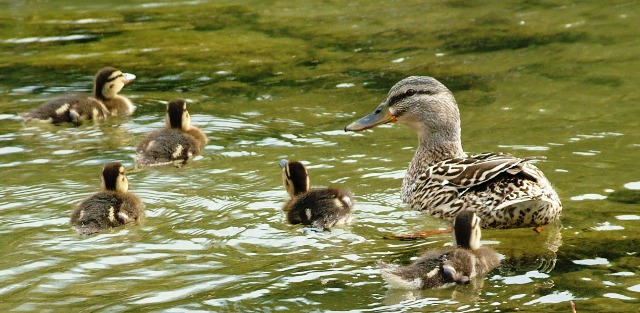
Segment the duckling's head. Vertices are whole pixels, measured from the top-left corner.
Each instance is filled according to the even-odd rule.
[[[189,130],[191,127],[191,117],[187,109],[187,104],[185,100],[181,99],[176,99],[168,103],[167,107],[166,118],[166,124],[168,128],[181,129],[185,131]]]
[[[116,162],[112,162],[107,164],[103,167],[102,174],[102,180],[101,184],[102,190],[107,191],[113,191],[121,193],[126,193],[128,190],[128,180],[125,174],[125,170],[124,166],[120,163]]]
[[[420,134],[437,134],[443,132],[450,132],[459,137],[460,129],[460,120],[458,107],[454,97],[450,90],[436,79],[426,76],[411,76],[400,81],[391,88],[384,102],[368,115],[346,126],[345,131],[359,131],[375,127],[375,126],[391,122],[403,123],[414,129]]]
[[[107,67],[102,69],[96,74],[94,84],[94,90],[96,98],[102,100],[114,98],[122,89],[126,85],[133,81],[136,77],[135,75],[121,72],[121,71],[111,67]]]
[[[282,169],[282,178],[283,184],[289,195],[292,197],[308,192],[310,188],[310,180],[306,169],[303,164],[297,161],[288,161],[283,159],[279,163]]]
[[[459,212],[454,221],[454,244],[458,247],[473,250],[480,248],[481,228],[481,222],[479,217],[472,211],[466,210]]]

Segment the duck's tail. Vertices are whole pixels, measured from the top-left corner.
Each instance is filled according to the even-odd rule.
[[[389,286],[390,288],[395,289],[410,290],[421,289],[423,284],[422,278],[408,271],[404,271],[402,267],[385,263],[381,261],[377,263],[380,269],[382,277]]]

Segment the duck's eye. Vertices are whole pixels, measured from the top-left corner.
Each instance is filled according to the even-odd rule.
[[[414,89],[407,89],[409,90],[405,91],[405,96],[414,96],[412,95],[416,94],[416,90]]]

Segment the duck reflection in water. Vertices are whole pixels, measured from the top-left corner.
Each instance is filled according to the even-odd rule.
[[[508,232],[500,231],[490,231],[490,235],[493,240],[500,243],[499,250],[506,258],[502,261],[499,270],[499,276],[495,279],[517,279],[517,277],[531,276],[539,273],[538,277],[548,277],[548,274],[556,267],[557,254],[562,244],[562,227],[561,223],[552,223],[547,226],[541,236],[530,236],[528,232],[524,231],[512,230]]]

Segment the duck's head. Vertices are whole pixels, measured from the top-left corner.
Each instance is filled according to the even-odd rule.
[[[385,101],[380,104],[373,112],[347,126],[344,131],[359,131],[375,127],[375,126],[391,122],[403,123],[416,130],[419,134],[426,133],[434,134],[443,131],[460,131],[460,121],[458,108],[454,97],[447,87],[434,78],[426,76],[412,76],[404,79],[395,84],[389,91]]]
[[[122,89],[126,85],[133,81],[136,77],[135,75],[121,72],[121,71],[111,67],[107,67],[102,69],[96,74],[94,84],[94,90],[96,98],[101,99],[101,100],[114,98]]]
[[[481,228],[481,219],[472,211],[464,210],[457,215],[454,221],[454,243],[457,247],[474,250],[480,248]]]
[[[167,128],[180,129],[186,131],[191,128],[191,117],[187,109],[187,104],[185,100],[181,99],[175,99],[168,103],[167,107],[166,118],[166,124]]]
[[[292,197],[305,193],[310,190],[310,180],[306,169],[303,164],[297,161],[290,161],[282,159],[279,164],[282,169],[282,178],[283,184],[288,193]]]
[[[120,163],[116,162],[112,162],[107,164],[103,167],[102,174],[102,180],[101,184],[102,190],[107,191],[113,191],[122,193],[126,193],[128,190],[128,179],[125,174],[125,170],[124,166]]]

